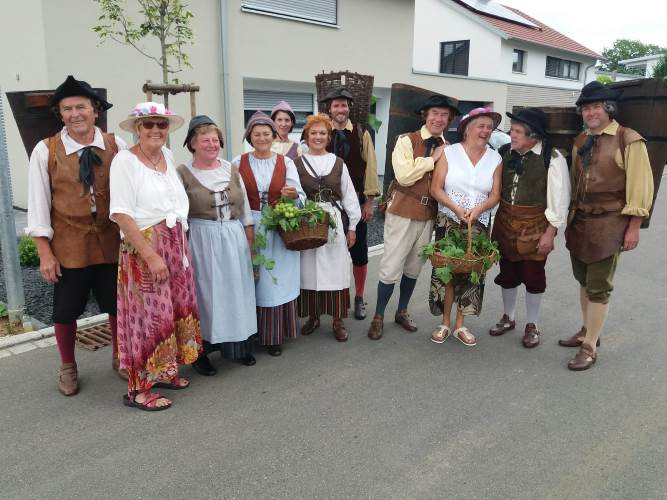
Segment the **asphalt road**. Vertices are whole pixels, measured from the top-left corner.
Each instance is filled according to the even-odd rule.
[[[416,334],[404,333],[389,321],[382,341],[372,342],[365,337],[368,322],[347,321],[352,338],[345,344],[335,343],[327,319],[315,334],[290,342],[279,359],[260,353],[254,368],[223,362],[219,376],[204,379],[184,368],[184,375],[193,375],[191,389],[173,393],[174,407],[154,415],[121,406],[125,386],[110,370],[110,348],[95,353],[77,352],[83,390],[77,397],[65,398],[56,391],[57,350],[52,346],[0,359],[2,434],[0,438],[0,495],[3,499],[52,498],[311,498],[650,499],[667,498],[667,273],[663,247],[667,226],[667,201],[661,196],[650,230],[642,232],[639,249],[622,257],[597,365],[580,374],[565,369],[574,350],[556,346],[556,340],[579,329],[578,288],[572,277],[562,235],[548,265],[548,289],[542,308],[542,344],[534,350],[523,349],[519,330],[494,339],[485,333],[501,314],[500,290],[491,282],[498,268],[489,273],[482,315],[467,322],[480,341],[471,349],[451,338],[443,346],[429,342],[430,331],[439,321],[429,313],[426,299],[429,265],[425,266],[410,309],[420,328]],[[378,257],[370,261],[368,299],[373,310]],[[393,314],[397,297],[393,297],[386,313]],[[523,327],[525,313],[520,305],[518,321]]]

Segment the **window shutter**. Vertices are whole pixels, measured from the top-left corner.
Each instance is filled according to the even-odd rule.
[[[337,24],[337,0],[241,0],[241,4],[242,8],[261,13],[267,13],[283,15],[291,18],[309,20],[333,25]]]
[[[306,93],[283,92],[248,90],[244,90],[244,109],[253,111],[260,110],[269,113],[271,110],[279,101],[284,100],[288,102],[295,112],[300,112],[313,113],[313,94]]]

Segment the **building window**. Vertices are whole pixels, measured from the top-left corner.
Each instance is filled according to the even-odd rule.
[[[288,18],[294,20],[307,21],[332,25],[337,25],[337,0],[241,0],[241,6],[243,11]]]
[[[440,53],[440,73],[460,75],[468,76],[469,52],[470,40],[462,40],[464,41],[441,42]]]
[[[279,101],[284,100],[290,104],[295,114],[296,122],[293,132],[297,141],[304,124],[307,116],[313,114],[313,93],[307,93],[262,91],[246,89],[244,92],[244,124],[246,125],[251,116],[257,111],[262,111],[270,115],[272,109]]]
[[[565,60],[549,56],[546,57],[546,69],[545,74],[546,76],[576,80],[579,80],[580,67],[580,63],[575,61]]]
[[[523,73],[525,72],[525,57],[526,51],[518,49],[513,49],[513,59],[512,72]]]

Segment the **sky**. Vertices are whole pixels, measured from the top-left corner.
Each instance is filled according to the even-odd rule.
[[[605,48],[611,48],[614,40],[622,38],[635,39],[647,44],[655,44],[667,48],[667,29],[665,19],[667,12],[667,2],[663,0],[634,0],[630,2],[589,0],[495,0],[500,3],[520,10],[587,47],[599,53]]]

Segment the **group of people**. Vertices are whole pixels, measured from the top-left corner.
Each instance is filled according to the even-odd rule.
[[[53,321],[61,362],[57,388],[66,396],[79,392],[75,354],[76,321],[92,292],[102,311],[108,313],[112,339],[112,368],[129,382],[124,404],[148,411],[164,410],[173,404],[155,389],[182,390],[191,382],[178,374],[180,365],[190,364],[203,376],[217,373],[208,356],[214,351],[251,367],[257,342],[272,356],[281,356],[284,340],[314,333],[324,315],[332,315],[334,339],[342,343],[349,338],[344,321],[352,304],[357,320],[366,318],[364,295],[368,260],[366,224],[373,217],[375,197],[379,196],[376,158],[370,132],[349,120],[354,98],[345,87],[334,89],[323,98],[328,112],[307,117],[300,143],[289,139],[297,120],[288,102],[280,101],[268,115],[258,110],[248,121],[244,138],[253,149],[227,162],[219,155],[224,144],[222,132],[208,115],[192,117],[183,142],[193,157],[179,166],[166,146],[169,135],[186,122],[159,103],[140,102],[118,126],[136,137],[132,146],[94,126],[98,114],[112,107],[86,83],[70,76],[56,90],[50,105],[65,125],[60,132],[38,143],[30,157],[28,229],[38,248],[42,276],[54,285]],[[617,93],[595,82],[584,87],[578,102],[587,129],[575,140],[571,177],[564,156],[549,145],[546,114],[532,107],[514,115],[509,113],[511,145],[496,152],[487,143],[502,117],[488,108],[478,108],[459,118],[460,143],[448,145],[444,134],[459,113],[456,99],[434,94],[416,111],[424,118],[422,129],[398,137],[392,156],[395,178],[385,196],[384,254],[381,258],[376,307],[367,336],[376,341],[383,336],[385,310],[396,283],[400,282],[395,322],[410,332],[418,330],[407,309],[424,261],[420,248],[455,229],[490,234],[492,209],[500,203],[491,234],[502,254],[496,283],[502,288],[504,314],[489,332],[494,337],[514,329],[518,287],[525,284],[527,320],[522,344],[529,349],[539,344],[539,308],[546,286],[545,263],[558,229],[565,227],[575,277],[580,284],[583,328],[560,343],[581,348],[568,367],[580,371],[594,364],[620,251],[637,247],[640,221],[649,214],[653,193],[652,177],[644,140],[635,131],[619,126],[614,118]],[[441,344],[451,335],[469,347],[478,341],[463,322],[468,314],[480,315],[485,277],[473,282],[467,274],[458,274],[446,285],[432,274],[429,300],[432,313],[443,317],[430,339]],[[300,252],[288,250],[276,230],[262,226],[262,210],[287,197],[302,207],[308,199],[320,205],[334,222],[325,245]],[[254,241],[263,238],[262,252],[274,266],[253,266]],[[353,278],[355,291],[352,303],[349,288]],[[457,306],[453,326],[451,312],[454,302]]]

